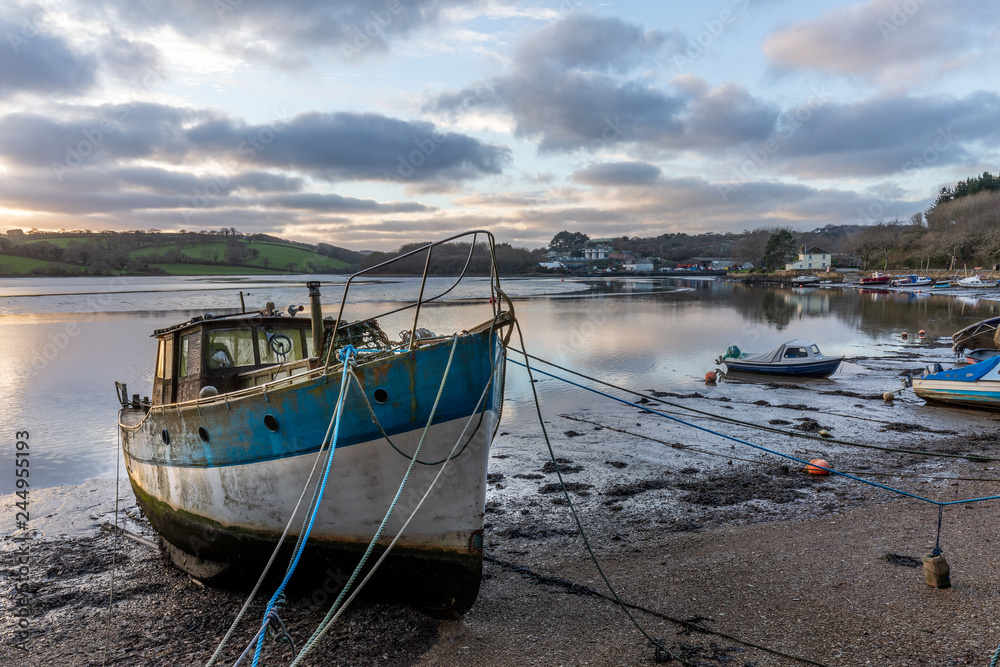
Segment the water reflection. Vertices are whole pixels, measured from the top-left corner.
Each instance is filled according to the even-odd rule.
[[[853,357],[878,356],[887,343],[900,344],[899,332],[926,330],[927,339],[910,339],[907,345],[942,346],[953,332],[983,318],[1000,315],[998,302],[923,293],[864,292],[850,289],[757,287],[731,282],[685,278],[588,279],[584,280],[526,279],[504,281],[515,298],[516,314],[524,329],[528,352],[600,378],[640,390],[652,388],[687,393],[704,388],[703,376],[733,343],[748,351],[763,351],[795,337],[815,341],[826,354]],[[29,430],[38,449],[32,449],[32,480],[34,487],[76,482],[91,476],[114,474],[117,450],[115,380],[126,380],[131,392],[149,394],[155,353],[151,331],[235,302],[246,282],[199,281],[214,290],[204,293],[173,290],[62,297],[53,294],[94,290],[95,282],[50,279],[43,284],[48,297],[3,299],[0,309],[0,319],[0,398],[7,430]],[[432,305],[421,316],[421,324],[443,334],[490,318],[490,304],[482,300]],[[417,281],[402,278],[367,286],[349,316],[367,316],[374,309],[384,310],[416,292]],[[548,378],[537,384],[548,412],[584,409],[595,400],[591,395]],[[519,368],[508,370],[508,400],[504,419],[531,419],[530,387]],[[304,290],[296,283],[253,286],[247,306],[256,309],[265,297],[281,307],[304,301]],[[412,311],[383,320],[383,329],[391,336],[411,325]],[[841,370],[829,380],[849,390],[857,375]],[[5,280],[1,285],[9,294],[40,287]],[[0,439],[0,459],[9,460],[13,442]],[[12,491],[12,477],[0,478],[0,494]],[[160,279],[157,285],[192,285],[191,281]],[[446,279],[435,279],[434,287],[448,284]]]

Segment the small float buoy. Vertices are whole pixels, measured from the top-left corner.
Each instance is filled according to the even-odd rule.
[[[925,336],[925,330],[919,330],[918,334],[921,338]]]
[[[818,433],[821,437],[826,438],[828,438],[832,437],[829,431],[825,429],[821,429]]]
[[[882,396],[883,398],[886,402],[890,402],[894,400],[895,396],[894,392],[890,391],[885,391]]]
[[[710,371],[705,374],[705,383],[715,383],[717,379],[716,372]]]
[[[906,333],[905,331],[901,333],[901,337],[904,339],[906,339],[908,336],[907,331]]]
[[[823,468],[830,468],[830,464],[824,459],[813,459],[805,469],[807,473],[815,475],[825,475],[829,474],[829,470]]]

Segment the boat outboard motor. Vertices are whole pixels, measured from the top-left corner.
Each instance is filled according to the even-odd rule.
[[[925,374],[926,375],[942,372],[944,370],[941,364],[937,362],[934,363],[929,365],[928,364]]]

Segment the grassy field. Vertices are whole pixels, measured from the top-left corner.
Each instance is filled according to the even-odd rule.
[[[212,275],[308,273],[310,263],[316,272],[323,273],[347,272],[351,270],[351,265],[347,262],[321,254],[307,247],[262,240],[240,239],[244,247],[258,251],[258,256],[239,265],[216,264],[211,262],[224,261],[227,244],[219,235],[196,239],[193,245],[188,238],[183,244],[175,237],[163,236],[164,243],[131,251],[130,255],[135,260],[142,260],[153,255],[162,255],[172,250],[178,251],[192,262],[155,263],[151,265],[162,269],[172,275]],[[5,255],[0,255],[0,274],[25,274],[36,268],[57,266],[69,272],[84,271],[85,267],[77,264]],[[79,236],[63,236],[41,239],[28,237],[16,242],[23,244],[32,244],[44,241],[65,248],[73,241],[84,242],[109,239],[106,235],[95,234]]]
[[[67,270],[81,272],[83,268],[76,265],[37,259],[0,254],[0,275],[11,273],[27,273],[36,267],[58,266]]]

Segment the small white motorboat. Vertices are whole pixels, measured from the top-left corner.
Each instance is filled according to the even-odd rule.
[[[997,287],[999,283],[996,281],[992,281],[986,280],[982,275],[979,274],[958,280],[958,285],[962,287],[989,288]]]

